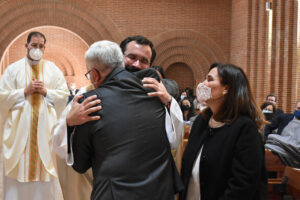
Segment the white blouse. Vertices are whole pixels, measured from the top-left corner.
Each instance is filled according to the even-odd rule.
[[[187,200],[201,200],[200,185],[200,178],[199,174],[200,166],[200,159],[202,152],[203,146],[202,146],[198,154],[197,158],[194,163],[192,171],[192,174],[189,181],[187,195]]]

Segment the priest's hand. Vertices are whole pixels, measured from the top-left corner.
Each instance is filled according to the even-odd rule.
[[[24,89],[24,93],[25,97],[34,93],[39,93],[45,96],[47,92],[46,89],[45,87],[44,89],[44,83],[41,81],[37,79],[33,79],[28,86]]]
[[[147,77],[142,80],[143,84],[144,87],[151,88],[155,90],[155,92],[152,92],[148,93],[148,96],[158,96],[162,103],[166,105],[170,103],[172,99],[172,96],[167,92],[166,88],[163,84],[162,81],[158,82],[157,80],[153,78]]]
[[[35,92],[36,92],[44,96],[46,96],[47,92],[47,90],[44,86],[44,83],[43,82],[39,80],[35,80],[34,85],[35,83]]]
[[[100,116],[90,116],[88,115],[92,113],[98,111],[102,109],[102,107],[98,105],[101,101],[102,100],[97,99],[97,95],[93,95],[84,100],[81,104],[77,102],[79,101],[78,100],[82,98],[84,96],[76,96],[73,101],[71,110],[69,112],[66,118],[66,121],[68,126],[72,126],[81,125],[87,122],[92,121],[99,120],[100,118]]]

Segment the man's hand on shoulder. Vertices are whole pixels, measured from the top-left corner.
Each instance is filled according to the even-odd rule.
[[[155,90],[155,92],[151,92],[147,94],[150,96],[155,96],[159,97],[159,98],[164,105],[167,105],[172,100],[172,96],[167,92],[166,88],[163,84],[162,82],[158,82],[156,79],[147,77],[142,80],[143,84],[144,87],[151,88],[154,90]]]
[[[100,106],[94,106],[101,102],[101,100],[97,99],[97,98],[96,94],[85,99],[82,103],[78,103],[79,99],[80,99],[84,96],[76,96],[72,104],[72,107],[68,114],[66,118],[66,121],[68,126],[72,126],[81,125],[87,122],[92,121],[99,120],[100,118],[100,116],[90,116],[88,115],[92,113],[100,110],[103,108]]]

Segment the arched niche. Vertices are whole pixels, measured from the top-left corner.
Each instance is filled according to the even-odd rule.
[[[12,63],[20,59],[25,57],[27,50],[25,46],[28,34],[32,31],[38,31],[44,34],[46,38],[46,46],[45,53],[43,59],[49,60],[53,62],[60,68],[64,75],[68,83],[74,82],[78,88],[89,83],[84,76],[86,72],[85,64],[84,59],[84,54],[88,47],[87,42],[83,40],[80,36],[75,33],[71,31],[61,27],[51,26],[43,26],[37,27],[24,31],[13,40],[11,42],[6,49],[3,55],[0,63],[1,69],[1,75],[7,66]]]
[[[228,59],[225,54],[222,48],[213,40],[208,36],[198,32],[191,30],[169,30],[156,35],[152,39],[154,44],[157,52],[157,57],[155,60],[154,65],[160,65],[166,70],[175,63],[183,63],[187,65],[186,69],[192,70],[193,76],[193,86],[190,88],[195,88],[197,84],[201,81],[203,81],[209,68],[212,63],[217,62],[226,62]],[[178,71],[175,77],[181,77],[181,71]]]
[[[166,73],[166,77],[175,80],[178,84],[180,92],[181,91],[188,87],[189,88],[193,88],[194,86],[194,76],[193,72],[190,67],[186,64],[181,62],[177,62],[172,64],[167,68]]]

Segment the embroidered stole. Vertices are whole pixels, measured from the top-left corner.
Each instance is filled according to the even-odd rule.
[[[37,93],[33,93],[32,95],[31,106],[32,107],[31,112],[31,119],[30,138],[30,142],[29,163],[29,181],[36,181],[38,161],[39,156],[38,147],[38,139],[37,135],[38,131],[38,124],[39,112],[41,101],[41,94]],[[39,75],[44,62],[39,63],[41,64],[35,66],[31,65],[31,79],[29,80],[35,79],[39,79]]]

